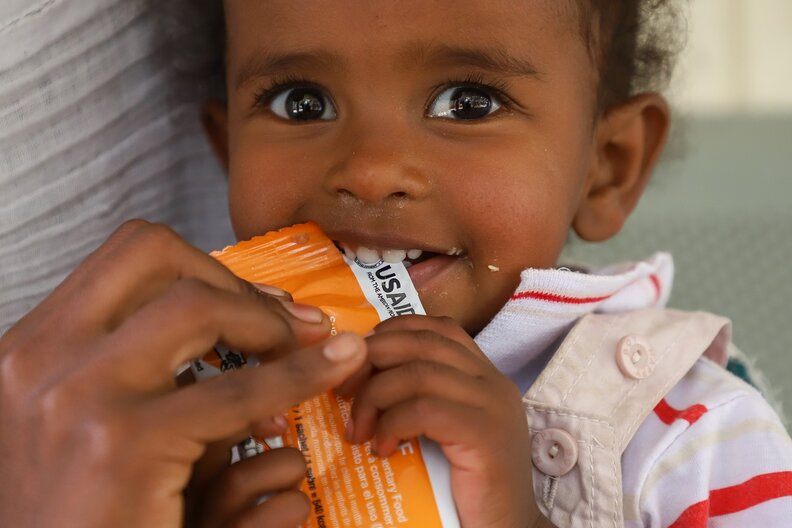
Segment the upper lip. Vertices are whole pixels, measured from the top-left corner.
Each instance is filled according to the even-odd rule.
[[[325,232],[328,237],[337,242],[366,247],[372,249],[402,249],[406,250],[417,249],[431,253],[446,253],[451,247],[444,247],[428,244],[424,241],[409,237],[390,233],[373,233],[356,230],[329,230]]]

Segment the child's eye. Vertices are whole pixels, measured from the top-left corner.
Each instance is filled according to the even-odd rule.
[[[431,104],[427,113],[428,117],[458,120],[469,120],[480,119],[492,114],[502,107],[502,103],[498,98],[482,87],[468,85],[448,88],[442,91]]]
[[[336,111],[330,99],[319,89],[311,87],[296,87],[283,90],[272,97],[269,103],[269,107],[272,112],[283,119],[301,121],[326,120],[332,120],[336,118]]]

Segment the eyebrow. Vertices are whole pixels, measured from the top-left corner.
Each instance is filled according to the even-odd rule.
[[[407,47],[401,55],[401,63],[408,68],[418,63],[447,66],[470,66],[497,73],[514,76],[523,76],[541,80],[543,76],[530,60],[512,55],[506,49],[499,47],[478,48],[435,44],[428,46],[420,44]],[[308,69],[337,70],[346,63],[340,55],[324,50],[301,51],[285,53],[276,53],[259,50],[243,61],[236,74],[235,85],[237,89],[254,80],[289,70],[304,70]]]
[[[235,85],[237,89],[256,79],[270,76],[274,74],[289,70],[322,69],[328,70],[337,69],[344,64],[343,57],[324,50],[303,51],[284,53],[275,53],[259,50],[248,57],[243,61],[235,76]]]
[[[533,63],[526,58],[515,56],[506,49],[501,47],[468,47],[434,44],[430,46],[420,45],[412,46],[406,50],[402,58],[405,64],[414,64],[418,62],[447,66],[470,66],[497,73],[513,76],[526,76],[542,81],[542,75]]]

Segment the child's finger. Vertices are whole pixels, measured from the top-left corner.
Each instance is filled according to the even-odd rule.
[[[474,375],[478,375],[493,368],[488,361],[482,361],[481,357],[462,344],[432,330],[420,329],[416,330],[392,330],[380,333],[376,333],[367,338],[369,350],[369,360],[375,368],[382,370],[394,367],[412,360],[424,359],[452,366],[464,372]]]
[[[384,457],[394,454],[402,440],[422,435],[438,443],[451,465],[453,493],[463,519],[472,512],[489,512],[490,518],[486,525],[496,527],[503,514],[493,512],[511,511],[518,520],[516,526],[535,526],[527,520],[536,518],[533,501],[525,499],[525,490],[531,490],[531,451],[525,448],[530,438],[527,420],[523,414],[501,415],[491,409],[476,408],[436,397],[419,397],[394,405],[380,417],[372,445],[373,452]],[[494,503],[499,507],[492,509]]]
[[[237,517],[253,507],[260,497],[299,486],[305,477],[306,465],[302,455],[297,449],[285,448],[266,452],[254,457],[246,459],[226,468],[214,481],[203,495],[202,506],[207,526],[222,526],[224,520]]]
[[[271,497],[262,503],[245,511],[234,519],[222,526],[232,528],[262,527],[271,528],[294,528],[304,522],[310,512],[310,503],[307,497],[300,490],[285,490]]]
[[[400,403],[392,407],[380,417],[377,424],[373,447],[379,456],[387,457],[397,449],[401,441],[422,435],[442,445],[474,446],[486,444],[484,440],[493,433],[490,424],[492,419],[486,410],[469,406],[438,397],[418,397]]]
[[[354,396],[363,385],[371,376],[373,369],[370,362],[366,361],[363,365],[337,388],[336,391],[341,397],[349,397]]]
[[[248,428],[253,422],[279,414],[295,404],[336,386],[362,365],[366,355],[365,342],[357,335],[345,333],[334,337],[319,345],[299,350],[255,368],[241,369],[181,389],[158,399],[149,406],[147,417],[159,424],[170,424],[170,433],[204,444],[219,440]]]
[[[297,341],[289,313],[276,301],[259,296],[245,296],[218,289],[197,280],[181,280],[166,293],[134,314],[115,332],[105,340],[101,361],[126,380],[135,380],[137,389],[153,390],[172,385],[173,374],[179,365],[203,355],[219,342],[233,349],[252,355],[267,354],[272,357],[280,356],[296,347]],[[315,308],[320,318],[319,331],[329,335],[330,325],[328,318],[321,318],[321,312]]]
[[[375,329],[376,333],[396,331],[423,330],[434,332],[449,339],[460,343],[469,348],[475,347],[475,343],[471,336],[454,320],[448,317],[438,317],[418,315],[404,315],[406,316],[393,317],[379,323]]]
[[[490,393],[482,379],[470,376],[448,365],[428,361],[416,360],[378,374],[369,380],[356,396],[351,413],[353,426],[350,441],[357,443],[365,441],[373,435],[380,414],[401,402],[421,397],[437,397],[472,407],[484,407]]]

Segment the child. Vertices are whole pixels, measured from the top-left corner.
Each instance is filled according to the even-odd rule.
[[[423,434],[439,442],[452,465],[453,490],[462,526],[531,526],[537,520],[537,508],[559,526],[636,526],[783,526],[792,518],[792,452],[785,432],[759,395],[701,356],[724,359],[729,323],[716,317],[658,311],[668,298],[673,267],[667,254],[600,276],[553,270],[571,227],[581,238],[596,242],[615,236],[640,197],[665,142],[670,116],[667,103],[645,83],[668,73],[671,57],[651,26],[673,19],[674,5],[655,1],[329,2],[258,2],[225,0],[226,101],[208,105],[203,120],[213,146],[229,175],[231,220],[240,239],[306,220],[317,222],[344,250],[362,260],[405,259],[427,312],[436,318],[398,318],[382,324],[367,342],[374,374],[350,384],[357,397],[347,437],[356,443],[372,438],[380,455],[392,453],[399,439]],[[592,311],[618,314],[584,319],[570,332],[571,326]],[[586,419],[603,423],[598,433]]]
[[[280,404],[306,394],[288,392],[297,378],[319,377],[305,393],[349,379],[341,389],[357,395],[347,439],[358,443],[374,437],[377,453],[389,455],[399,439],[422,434],[439,442],[451,464],[454,496],[463,527],[535,527],[549,518],[555,526],[784,526],[792,514],[792,452],[785,432],[760,396],[699,355],[719,358],[725,350],[729,325],[718,317],[658,310],[669,296],[671,265],[667,255],[595,276],[554,268],[570,227],[586,240],[604,240],[616,234],[640,197],[666,138],[670,114],[664,99],[653,91],[634,93],[645,67],[658,64],[638,30],[663,2],[536,1],[370,2],[225,0],[227,102],[207,105],[203,119],[214,149],[229,173],[231,219],[239,239],[311,219],[357,259],[409,259],[411,276],[430,317],[404,317],[385,321],[367,341],[368,363],[359,372],[362,344],[349,335],[286,357],[321,361],[329,372],[283,368],[284,358],[264,373],[233,373],[244,387],[223,380],[173,391],[166,374],[219,338],[247,350],[290,350],[326,337],[326,320],[308,308],[251,298],[246,287],[160,229],[137,225],[124,227],[57,292],[3,338],[3,410],[15,420],[18,441],[2,437],[4,448],[21,450],[38,437],[46,448],[65,436],[72,459],[52,458],[54,483],[28,478],[15,497],[64,494],[70,481],[83,485],[63,503],[60,519],[80,519],[82,506],[94,514],[79,525],[108,525],[121,495],[135,507],[137,525],[174,526],[179,496],[192,466],[208,442],[224,439],[277,412]],[[299,496],[289,490],[256,507],[254,497],[293,485],[299,461],[258,457],[225,471],[216,483],[234,482],[233,491],[204,506],[204,522],[294,526]],[[217,392],[242,401],[241,410],[228,424],[217,418],[199,432],[190,428]],[[45,370],[21,351],[54,351],[75,370]],[[43,422],[24,417],[22,402],[37,402]],[[139,445],[122,441],[138,430],[150,432]],[[293,374],[272,389],[253,386]],[[149,350],[150,369],[132,351]],[[55,322],[65,331],[55,336],[47,326]],[[119,446],[135,448],[119,461]],[[27,466],[8,473],[22,479]],[[190,408],[189,420],[174,419]],[[91,503],[77,499],[89,491]]]

